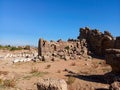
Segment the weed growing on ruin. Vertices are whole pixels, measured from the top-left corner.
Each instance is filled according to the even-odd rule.
[[[49,72],[44,72],[38,71],[40,70],[36,67],[33,67],[31,70],[31,72],[32,76],[36,76],[40,77],[43,76],[43,75],[48,73]],[[48,67],[50,67],[49,65]]]
[[[36,72],[29,74],[31,75],[24,76],[23,79],[29,80],[33,77],[42,77],[47,74],[48,74],[48,72],[44,72],[38,71],[40,72]]]

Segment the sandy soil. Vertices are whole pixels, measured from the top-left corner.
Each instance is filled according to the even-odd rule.
[[[60,60],[52,62],[40,62],[42,61],[36,62],[31,62],[33,61],[27,62],[22,62],[14,63],[14,65],[11,61],[11,58],[7,58],[7,59],[0,58],[0,90],[37,90],[36,84],[39,80],[41,78],[59,78],[63,79],[68,82],[68,90],[100,90],[104,89],[104,90],[109,88],[109,84],[107,84],[104,80],[104,74],[111,71],[111,67],[110,66],[105,64],[105,60],[94,58],[90,59],[82,58],[79,60],[70,60],[64,61],[66,60]],[[5,81],[6,80],[14,80],[13,87],[6,86],[1,83]],[[0,53],[3,54],[8,53],[1,51]],[[70,77],[72,78],[69,78]]]

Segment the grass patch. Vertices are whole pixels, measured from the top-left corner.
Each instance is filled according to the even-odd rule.
[[[33,77],[41,77],[45,75],[46,74],[48,74],[48,72],[44,72],[38,71],[40,70],[36,67],[32,67],[29,75],[24,76],[23,79],[27,79],[28,80]]]
[[[41,77],[49,73],[47,72],[35,72],[37,73],[33,73],[32,76],[39,77]]]
[[[32,78],[33,77],[42,77],[47,74],[49,73],[47,72],[35,71],[34,72],[30,72],[30,75],[24,76],[23,79],[27,79],[28,80]]]
[[[69,77],[68,77],[67,81],[66,81],[68,85],[70,85],[74,83],[75,82],[75,78],[71,76]]]

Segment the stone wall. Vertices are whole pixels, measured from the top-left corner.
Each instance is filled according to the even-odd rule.
[[[84,27],[86,28],[80,28],[80,33],[78,37],[79,40],[86,39],[88,46],[89,50],[93,52],[95,54],[101,56],[105,55],[105,49],[112,48],[114,47],[114,39],[112,35],[107,31],[104,31],[104,33],[100,32],[98,31],[100,30],[94,29],[93,30],[88,28],[89,27]]]
[[[42,61],[43,60],[46,61],[46,59],[52,60],[59,59],[66,59],[64,60],[72,59],[76,59],[80,58],[81,54],[83,56],[87,56],[87,52],[88,52],[86,47],[87,45],[86,46],[86,41],[83,39],[82,41],[70,39],[67,41],[58,40],[57,42],[53,41],[51,41],[49,42],[43,39],[39,39],[38,51],[38,55],[43,57]]]
[[[111,65],[112,69],[112,71],[116,73],[120,73],[120,49],[107,49],[106,52],[106,63],[110,65]]]
[[[120,49],[120,36],[118,37],[116,37],[115,46],[115,48]]]
[[[90,29],[87,27],[83,28],[80,28],[80,33],[77,39],[73,40],[75,39],[70,39],[67,41],[66,42],[61,40],[61,39],[56,42],[55,41],[51,41],[49,42],[43,39],[39,39],[38,48],[38,55],[43,57],[43,59],[47,58],[52,59],[54,60],[57,56],[57,58],[67,59],[71,58],[69,59],[74,59],[78,58],[83,55],[84,56],[88,54],[88,52],[91,52],[96,55],[100,56],[104,56],[105,54],[105,50],[111,48],[113,48],[120,49],[120,37],[116,37],[116,40],[108,31],[104,31],[104,33],[103,33],[96,29]]]

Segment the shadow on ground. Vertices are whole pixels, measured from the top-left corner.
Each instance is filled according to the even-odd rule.
[[[67,71],[68,73],[68,74],[64,76],[71,77],[69,76],[73,77],[83,80],[91,82],[101,83],[104,84],[111,84],[109,83],[108,83],[106,77],[105,79],[105,75],[83,75],[77,74],[71,71]],[[110,89],[102,88],[97,88],[94,90],[108,90]]]
[[[65,75],[69,77],[70,76],[80,79],[91,82],[101,83],[106,84],[108,84],[104,78],[104,75]]]

